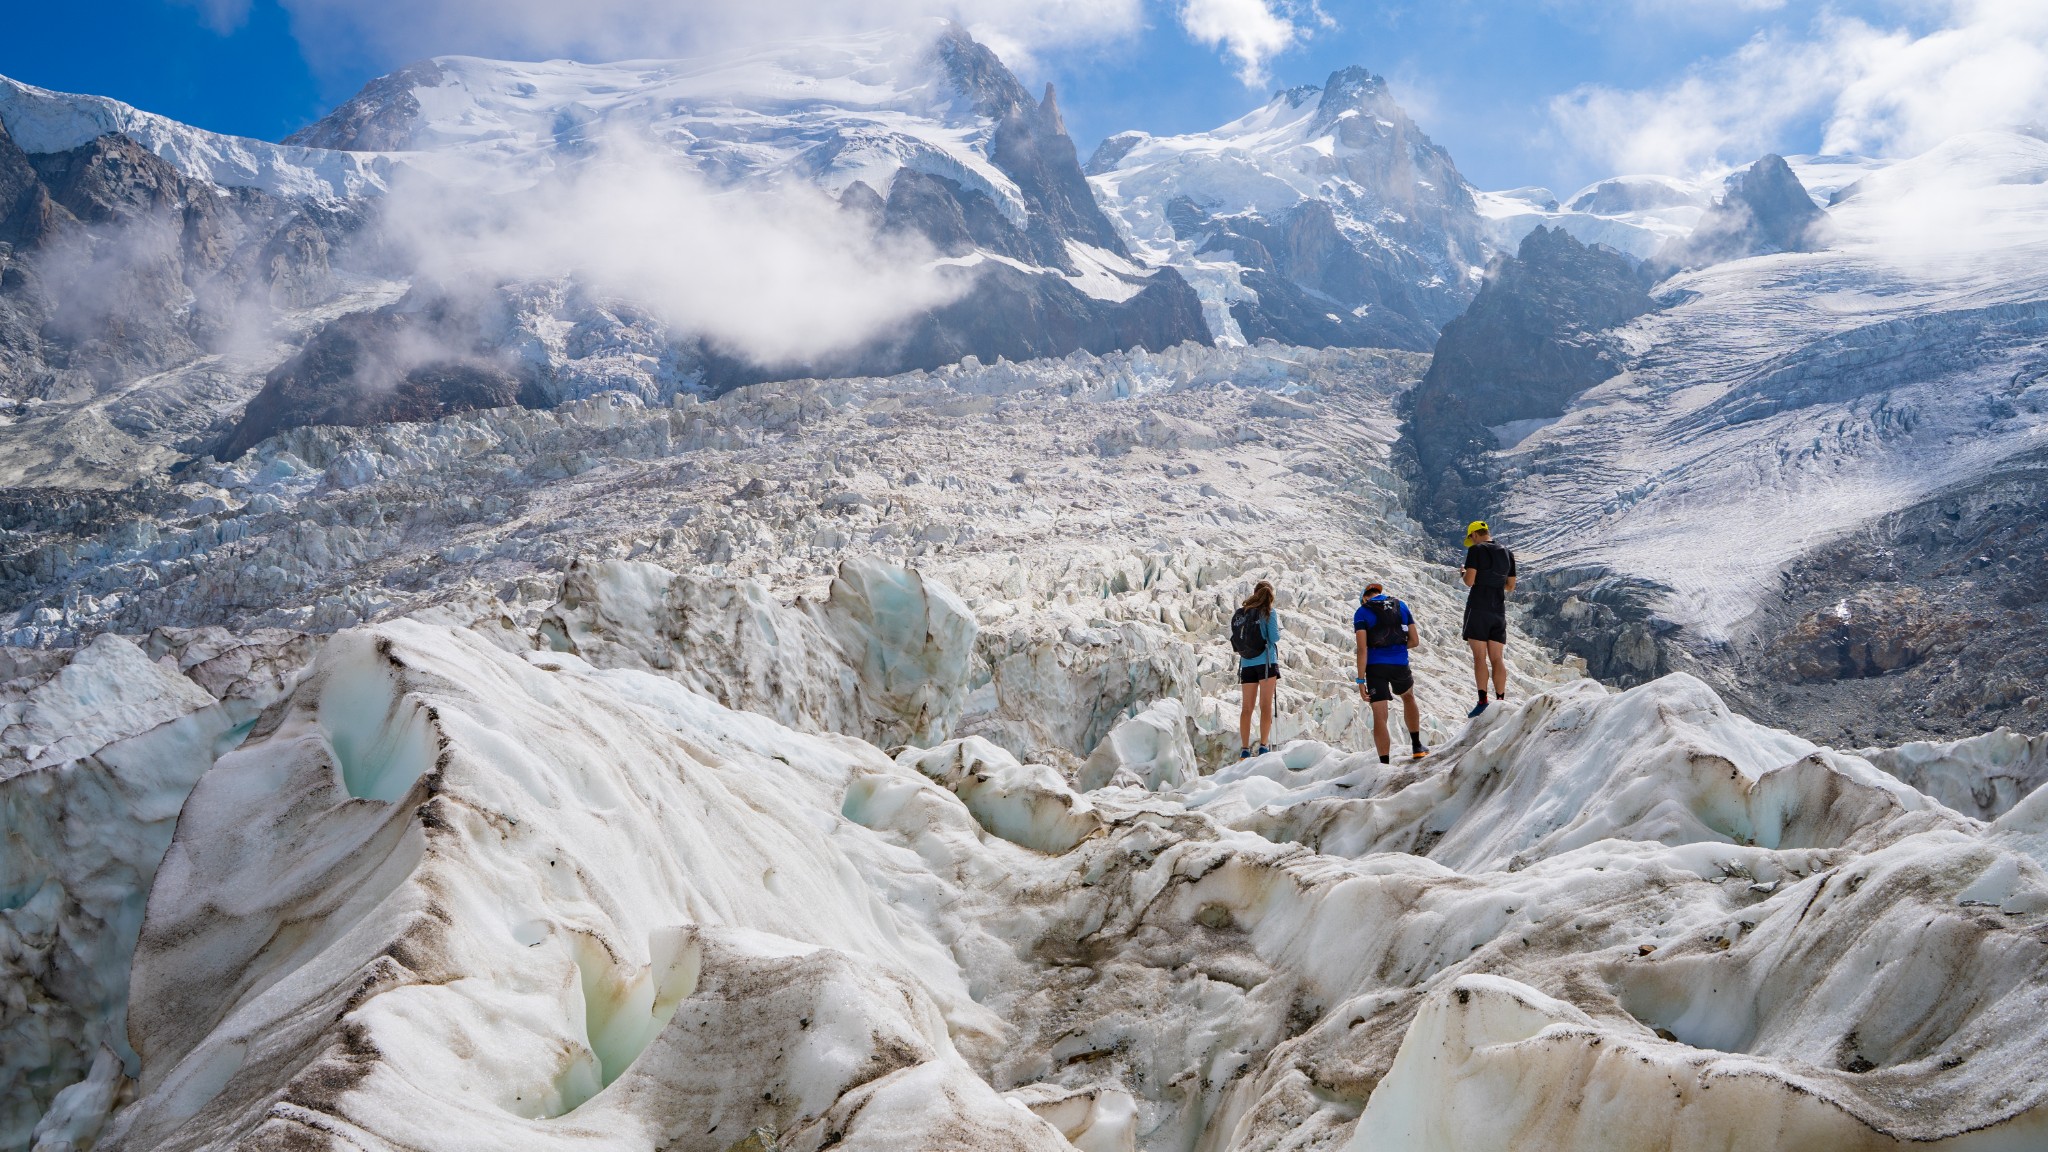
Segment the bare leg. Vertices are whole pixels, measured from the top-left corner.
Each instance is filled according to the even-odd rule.
[[[1240,724],[1240,749],[1249,748],[1252,720],[1259,692],[1259,683],[1247,683],[1242,685],[1242,702]]]
[[[1260,682],[1258,689],[1260,744],[1270,746],[1277,680],[1270,677]]]
[[[1371,701],[1371,710],[1373,721],[1373,735],[1376,752],[1383,759],[1389,756],[1391,744],[1388,728],[1388,717],[1389,709],[1387,701]]]
[[[1411,735],[1411,743],[1417,743],[1419,739],[1421,720],[1419,707],[1412,690],[1402,694],[1404,719],[1407,729]],[[1382,749],[1382,755],[1386,750]]]
[[[1486,647],[1492,673],[1495,696],[1505,698],[1508,680],[1508,675],[1504,652],[1504,643],[1488,641]]]
[[[1490,642],[1477,640],[1469,640],[1468,645],[1471,650],[1477,691],[1483,696],[1488,690],[1490,658],[1487,650]]]

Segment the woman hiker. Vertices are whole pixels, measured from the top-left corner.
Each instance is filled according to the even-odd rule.
[[[1231,644],[1240,657],[1240,682],[1243,692],[1240,726],[1241,759],[1252,757],[1250,734],[1254,709],[1259,709],[1260,742],[1256,753],[1263,755],[1269,751],[1276,688],[1280,674],[1277,656],[1279,627],[1274,609],[1275,590],[1269,582],[1260,581],[1231,619]]]

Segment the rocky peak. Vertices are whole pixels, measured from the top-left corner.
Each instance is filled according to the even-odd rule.
[[[1015,76],[992,50],[977,41],[960,25],[949,22],[931,49],[955,89],[971,101],[977,114],[999,121],[1024,111],[1035,111],[1038,106]]]
[[[1333,72],[1322,89],[1313,126],[1314,131],[1328,131],[1348,112],[1368,113],[1403,124],[1408,122],[1407,116],[1392,99],[1386,81],[1362,67],[1350,66]]]
[[[439,62],[429,60],[416,62],[388,75],[371,80],[358,94],[310,126],[285,137],[284,144],[347,151],[402,151],[412,149],[421,110],[416,94],[417,89],[439,87],[447,75]]]
[[[27,156],[15,143],[3,124],[0,124],[0,242],[16,247],[29,247],[37,243],[47,230],[50,202],[41,180]]]
[[[1100,175],[1114,170],[1118,164],[1137,147],[1152,139],[1151,134],[1140,131],[1126,131],[1105,138],[1098,146],[1084,167],[1084,174],[1091,176]]]
[[[1274,100],[1286,102],[1290,108],[1299,108],[1312,99],[1318,99],[1323,95],[1324,89],[1311,85],[1300,85],[1275,92]]]
[[[1055,86],[1049,81],[1045,86],[1044,94],[1039,110],[1039,117],[1046,131],[1050,133],[1062,136],[1066,135],[1063,117],[1057,103]]]
[[[1492,428],[1516,422],[1559,418],[1579,394],[1617,373],[1623,353],[1608,331],[1654,309],[1645,274],[1628,257],[1605,247],[1585,245],[1564,230],[1538,227],[1525,238],[1515,258],[1497,258],[1467,312],[1444,326],[1428,376],[1404,401],[1403,439],[1417,466],[1417,514],[1428,525],[1447,527],[1487,513],[1496,469],[1487,456],[1499,446]]]
[[[1781,156],[1773,154],[1762,158],[1745,171],[1729,178],[1723,211],[1736,204],[1746,211],[1756,238],[1762,244],[1779,251],[1807,251],[1817,246],[1816,228],[1828,218]]]
[[[99,136],[81,147],[64,152],[32,156],[30,162],[55,201],[83,223],[105,224],[151,212],[181,211],[191,204],[203,207],[216,198],[209,190],[199,188],[161,159],[124,135],[112,134]]]
[[[1745,170],[1727,178],[1724,196],[1714,203],[1691,236],[1660,253],[1655,262],[1662,268],[1698,267],[1772,253],[1817,251],[1827,246],[1828,218],[1781,156],[1767,155]]]

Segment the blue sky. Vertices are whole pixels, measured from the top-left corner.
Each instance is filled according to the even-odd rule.
[[[2022,10],[2048,6],[2009,0],[1486,0],[1383,3],[1275,0],[949,0],[978,28],[1013,45],[1012,58],[1028,82],[1056,81],[1073,135],[1086,153],[1103,135],[1133,127],[1162,134],[1208,128],[1249,111],[1277,87],[1321,83],[1334,68],[1360,63],[1393,79],[1399,98],[1480,187],[1546,183],[1563,192],[1612,171],[1714,167],[1768,151],[1815,151],[1828,141],[1874,147],[1916,145],[1974,119],[2025,119],[2042,105],[2048,25]],[[765,11],[780,24],[801,25],[807,1],[580,0],[283,0],[200,0],[94,0],[89,4],[6,0],[8,36],[0,42],[0,73],[47,87],[104,94],[217,131],[275,139],[312,120],[372,77],[415,58],[437,54],[622,56],[624,47],[689,40],[697,28],[732,26],[732,10]],[[1956,69],[2017,43],[2042,55],[2009,60],[2013,89],[1955,108]],[[1243,16],[1288,42],[1231,55]],[[850,9],[880,19],[901,16],[915,0],[864,0]],[[1223,14],[1203,25],[1203,5]]]

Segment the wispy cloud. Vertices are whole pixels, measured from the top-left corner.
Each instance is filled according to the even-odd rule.
[[[682,158],[629,138],[606,141],[597,156],[526,189],[505,193],[483,172],[478,183],[425,178],[395,188],[384,209],[384,240],[403,253],[420,282],[451,296],[508,283],[570,280],[592,296],[626,301],[732,354],[766,365],[801,363],[858,344],[956,296],[964,284],[934,267],[933,254],[915,239],[875,239],[821,192],[802,184],[737,193],[711,186]]]
[[[1760,33],[1729,55],[1701,63],[1670,84],[1642,90],[1586,85],[1556,98],[1550,110],[1562,136],[1578,153],[1615,171],[1695,174],[1744,162],[1770,150],[1818,146],[1824,152],[1912,155],[1962,132],[2048,121],[2048,6],[2004,0],[1900,0],[1890,20],[1857,18],[1826,9],[1802,32],[1776,28]],[[1906,21],[1925,20],[1917,32]]]
[[[1318,8],[1258,0],[1181,0],[1178,18],[1189,36],[1199,43],[1224,52],[1235,61],[1238,77],[1248,86],[1264,86],[1269,80],[1268,66],[1274,58],[1306,39],[1317,25],[1328,26],[1333,22]]]
[[[360,53],[391,62],[455,53],[530,59],[567,57],[585,60],[613,60],[690,55],[741,44],[898,27],[936,16],[957,20],[998,50],[1019,54],[1128,36],[1142,29],[1143,0],[688,0],[284,0],[280,0],[291,13],[310,59]],[[239,0],[194,0],[206,4],[235,3]]]
[[[252,10],[252,0],[176,0],[181,4],[198,10],[203,24],[217,34],[228,35],[237,31],[246,24]]]

